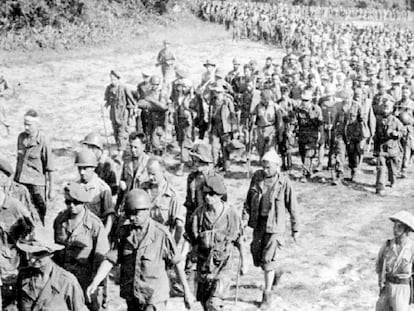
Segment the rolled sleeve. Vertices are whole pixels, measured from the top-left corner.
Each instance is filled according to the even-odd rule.
[[[55,170],[53,158],[52,149],[50,144],[48,140],[45,138],[43,142],[42,153],[42,157],[43,167],[45,172],[51,172]]]
[[[172,265],[175,265],[181,261],[182,259],[178,251],[175,243],[170,233],[166,232],[165,233],[165,237],[163,245],[163,251],[162,256],[164,260],[168,263]]]

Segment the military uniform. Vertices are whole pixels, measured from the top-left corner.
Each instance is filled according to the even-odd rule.
[[[298,126],[297,135],[298,139],[299,151],[303,165],[303,172],[304,176],[309,177],[312,173],[312,159],[316,156],[318,144],[323,130],[323,121],[322,112],[320,107],[313,104],[307,107],[302,104],[297,108],[297,113],[296,117],[298,121]]]
[[[17,286],[17,295],[18,307],[20,311],[46,311],[50,310],[69,311],[88,311],[83,294],[82,290],[75,276],[54,263],[52,269],[46,284],[42,287],[35,271],[31,268],[24,268],[20,270]]]
[[[159,53],[157,57],[157,61],[161,68],[162,75],[165,83],[170,83],[174,77],[174,69],[175,57],[172,51],[168,48],[163,48]]]
[[[46,174],[54,170],[52,151],[51,147],[47,139],[39,132],[34,138],[30,138],[27,133],[23,132],[19,134],[17,144],[17,160],[14,180],[19,183],[25,185],[29,191],[33,202],[39,214],[41,220],[44,222],[47,208],[46,203]]]
[[[287,96],[286,98],[281,98],[277,103],[279,106],[282,117],[283,123],[282,137],[279,143],[279,150],[282,156],[283,166],[284,170],[290,170],[292,167],[292,154],[296,141],[295,136],[295,131],[297,123],[296,114],[296,102]]]
[[[414,148],[414,128],[413,124],[414,120],[414,102],[408,98],[407,98],[395,103],[394,109],[394,115],[398,117],[404,126],[404,133],[401,139],[401,145],[403,152],[402,162],[401,168],[402,174],[409,166],[411,161],[412,151]],[[406,114],[405,118],[412,119],[410,120],[404,120],[403,114]]]
[[[86,291],[87,287],[91,283],[96,272],[104,257],[109,250],[109,242],[105,232],[104,226],[99,218],[89,210],[85,209],[85,213],[80,223],[75,228],[71,228],[69,221],[69,211],[66,210],[58,214],[54,222],[55,242],[66,246],[64,250],[56,252],[54,258],[57,263],[66,270],[74,274],[78,280],[83,290]],[[99,301],[96,294],[89,306],[90,310],[103,310],[102,301]]]
[[[143,310],[152,310],[147,308],[153,307],[156,311],[166,311],[166,304],[169,297],[169,283],[165,265],[173,265],[179,262],[179,255],[176,249],[175,243],[165,227],[150,218],[147,228],[135,228],[127,221],[123,223],[119,230],[115,247],[105,257],[113,264],[120,264],[121,268],[120,275],[120,296],[126,300],[128,307],[128,311]]]
[[[192,100],[192,96],[189,94],[178,98],[174,113],[174,122],[176,134],[176,138],[181,150],[181,163],[188,163],[190,160],[189,156],[189,152],[192,147],[194,139],[194,131],[193,112],[190,108],[190,103]]]
[[[118,150],[123,151],[125,150],[127,143],[129,131],[129,126],[130,120],[133,114],[136,107],[136,103],[134,99],[131,91],[125,86],[121,84],[115,85],[111,84],[106,88],[104,97],[105,103],[105,107],[110,107],[110,118],[112,125],[114,133],[115,140],[117,144]]]
[[[395,181],[395,176],[397,172],[397,165],[401,155],[401,147],[399,140],[402,136],[404,132],[403,124],[393,115],[388,115],[390,116],[380,118],[377,123],[376,133],[374,139],[374,153],[378,156],[377,169],[377,175],[376,188],[377,192],[385,190],[386,169],[388,171],[388,181],[393,185]]]

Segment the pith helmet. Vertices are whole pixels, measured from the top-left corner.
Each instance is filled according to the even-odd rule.
[[[406,211],[401,211],[389,217],[392,222],[393,220],[393,222],[397,221],[405,225],[410,228],[411,231],[414,231],[414,216],[410,213]]]

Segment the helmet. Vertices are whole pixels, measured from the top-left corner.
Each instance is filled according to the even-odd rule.
[[[412,115],[409,112],[405,111],[399,114],[399,118],[404,125],[412,125],[414,124],[414,120]]]
[[[90,150],[83,150],[77,153],[75,163],[77,167],[96,167],[98,163],[97,164],[97,159],[94,153]]]
[[[94,146],[100,149],[101,150],[103,150],[103,146],[100,135],[96,132],[92,132],[85,136],[84,140],[81,141],[82,144]]]
[[[154,75],[152,76],[151,76],[150,80],[150,84],[154,85],[158,85],[161,84],[161,80],[158,76]]]
[[[126,212],[134,210],[142,210],[149,209],[152,207],[152,203],[149,194],[145,191],[141,189],[132,189],[127,195],[125,201],[125,210]]]

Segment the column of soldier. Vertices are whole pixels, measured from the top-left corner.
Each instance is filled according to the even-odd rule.
[[[373,141],[378,173],[376,187],[378,195],[384,193],[387,176],[392,187],[397,173],[403,177],[410,164],[413,129],[413,50],[412,32],[402,29],[365,29],[320,24],[311,22],[310,35],[302,38],[277,65],[268,57],[263,68],[259,68],[256,59],[242,66],[237,59],[233,60],[233,70],[224,75],[212,60],[205,61],[200,85],[195,88],[185,72],[175,65],[175,58],[167,41],[157,58],[163,78],[143,73],[143,80],[133,92],[124,86],[118,73],[110,71],[111,83],[105,91],[106,106],[110,109],[110,118],[122,168],[117,175],[117,165],[106,155],[98,132],[89,133],[81,143],[83,149],[76,154],[75,164],[79,172],[79,180],[64,186],[65,210],[59,213],[53,223],[53,234],[44,227],[48,200],[54,197],[54,161],[49,142],[40,130],[41,117],[36,110],[28,110],[24,117],[25,131],[18,136],[17,164],[14,171],[7,159],[0,159],[0,198],[3,208],[0,213],[2,250],[1,259],[2,301],[4,308],[23,310],[102,310],[108,305],[107,276],[114,265],[120,264],[120,296],[125,299],[129,310],[165,310],[170,294],[168,278],[173,274],[172,288],[183,295],[188,308],[193,304],[192,285],[196,282],[196,297],[205,310],[215,310],[222,304],[223,290],[229,282],[223,275],[229,266],[233,244],[240,251],[240,272],[246,272],[240,215],[226,204],[227,193],[223,178],[217,171],[231,169],[230,154],[235,149],[244,149],[247,162],[255,146],[263,167],[254,174],[247,196],[243,216],[253,230],[252,253],[254,264],[264,270],[264,288],[261,309],[270,308],[273,294],[282,274],[276,262],[285,230],[284,208],[290,212],[292,238],[296,237],[298,228],[295,195],[288,177],[279,170],[292,170],[292,154],[297,144],[303,165],[302,182],[309,181],[316,170],[322,170],[326,147],[334,185],[343,177],[346,152],[352,179],[356,181],[366,146]],[[166,154],[166,133],[175,137],[180,149],[180,164],[176,174],[181,175],[193,164],[194,170],[188,175],[185,205],[180,206],[175,192],[168,180],[161,156]],[[392,219],[413,228],[406,215]]]

